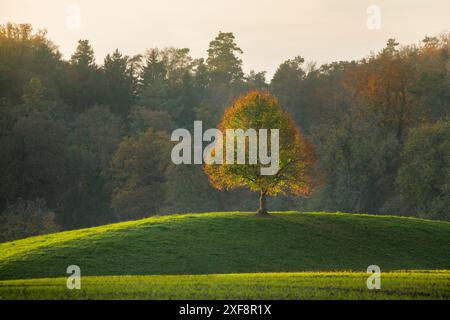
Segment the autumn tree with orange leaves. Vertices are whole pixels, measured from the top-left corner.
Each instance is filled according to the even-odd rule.
[[[303,136],[290,117],[279,105],[277,99],[267,92],[252,91],[236,100],[225,112],[224,116],[217,128],[223,133],[228,129],[241,129],[245,131],[252,128],[257,132],[258,142],[260,138],[259,129],[279,129],[279,169],[274,175],[261,175],[261,167],[263,167],[258,158],[257,164],[249,164],[249,160],[242,164],[226,164],[206,164],[204,168],[212,185],[219,190],[227,190],[240,187],[246,187],[253,191],[260,193],[260,206],[257,213],[263,215],[267,214],[266,197],[281,194],[291,194],[307,196],[311,194],[314,183],[313,166],[316,161],[316,157],[311,143]],[[249,138],[245,137],[245,150],[249,150]],[[226,158],[225,138],[223,142],[223,158]],[[249,157],[248,151],[245,156],[247,161]],[[214,156],[214,148],[211,152]],[[237,152],[235,147],[233,152]]]

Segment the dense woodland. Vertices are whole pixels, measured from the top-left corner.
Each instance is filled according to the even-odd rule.
[[[141,55],[126,56],[118,49],[107,55],[102,63],[95,62],[94,51],[88,40],[80,40],[69,61],[64,60],[56,45],[49,40],[44,31],[34,31],[29,24],[5,24],[0,29],[0,241],[42,233],[97,225],[158,214],[255,209],[258,195],[242,190],[220,192],[211,186],[201,165],[173,165],[170,159],[170,134],[174,128],[192,128],[194,120],[202,120],[205,127],[216,127],[225,109],[234,99],[251,90],[268,90],[291,115],[304,134],[313,142],[318,159],[317,169],[323,181],[310,197],[285,196],[269,198],[270,210],[312,210],[404,215],[450,220],[450,34],[427,37],[419,44],[402,46],[393,39],[388,39],[385,48],[357,61],[340,61],[319,66],[298,56],[281,63],[270,81],[264,72],[243,73],[242,52],[233,34],[220,32],[209,44],[206,59],[191,57],[188,48],[151,48]]]

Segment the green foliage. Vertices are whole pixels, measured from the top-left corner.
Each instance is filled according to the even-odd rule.
[[[128,124],[129,128],[128,130],[131,134],[136,135],[142,132],[146,131],[151,128],[157,131],[161,131],[169,133],[173,130],[174,126],[169,113],[166,111],[153,111],[147,107],[139,106],[133,106],[128,117]]]
[[[104,187],[104,177],[100,171],[101,169],[94,153],[88,150],[86,146],[80,145],[72,145],[68,147],[68,159],[66,165],[67,175],[66,179],[70,181],[62,194],[60,214],[58,216],[58,222],[66,229],[78,228],[111,222],[112,219],[108,218],[109,200],[107,191]]]
[[[311,209],[342,210],[354,212],[389,213],[408,215],[423,214],[423,209],[412,206],[395,185],[397,173],[404,160],[400,155],[404,145],[408,140],[408,130],[426,123],[433,123],[438,119],[444,119],[448,113],[450,100],[448,94],[449,75],[444,71],[449,60],[449,39],[447,34],[433,39],[425,39],[422,46],[399,47],[393,39],[389,40],[385,48],[380,52],[359,61],[334,63],[311,69],[304,78],[293,85],[291,93],[285,94],[292,83],[284,82],[279,75],[272,80],[272,89],[283,97],[288,96],[288,108],[294,108],[292,113],[297,123],[301,124],[318,147],[319,163],[325,174],[325,185],[302,207]],[[440,219],[449,219],[444,215],[440,214]],[[428,192],[428,201],[432,200]]]
[[[194,78],[193,71],[196,63],[189,54],[189,49],[185,48],[179,49],[170,47],[163,50],[153,49],[149,50],[146,55],[146,63],[143,68],[141,85],[142,89],[139,99],[139,104],[158,111],[168,111],[174,122],[183,127],[191,126],[195,116],[194,108],[198,105],[200,98],[200,88]]]
[[[136,83],[135,74],[133,74],[132,62],[133,60],[128,56],[122,55],[117,48],[112,54],[108,54],[105,58],[103,68],[103,82],[105,93],[103,102],[111,107],[111,111],[122,116],[127,115],[130,107],[133,103],[135,99],[134,93],[136,88]]]
[[[64,68],[61,59],[61,55],[54,44],[46,38],[46,30],[41,30],[34,33],[30,24],[16,24],[8,23],[5,25],[0,25],[0,97],[12,102],[17,103],[21,100],[24,87],[29,84],[31,78],[36,77],[40,78],[41,80],[45,79],[42,84],[47,88],[52,91],[56,88],[60,88],[62,83],[61,77],[64,73]]]
[[[25,103],[26,104],[30,104],[30,105],[39,103],[44,96],[45,92],[45,88],[42,84],[41,80],[37,77],[33,77],[32,79],[31,77],[29,84],[24,87],[23,99]]]
[[[246,77],[247,91],[251,91],[255,90],[262,91],[267,91],[269,86],[268,85],[266,81],[266,71],[256,72],[252,69],[249,74]]]
[[[245,132],[249,130],[256,130],[258,143],[260,143],[259,129],[265,129],[270,130],[274,129],[279,130],[279,150],[277,150],[279,157],[278,166],[279,170],[271,175],[262,175],[260,170],[263,166],[260,162],[251,165],[247,159],[244,164],[233,163],[213,164],[205,164],[205,170],[213,186],[219,189],[232,189],[238,187],[246,187],[253,191],[261,192],[262,201],[266,201],[264,196],[290,193],[298,195],[309,195],[313,183],[312,168],[316,159],[311,145],[295,126],[291,118],[279,105],[276,99],[267,92],[263,93],[253,91],[235,101],[231,107],[226,110],[219,127],[223,134],[229,129],[241,129]],[[223,158],[227,159],[227,140],[223,138]],[[250,142],[246,140],[246,149],[248,153]],[[235,147],[233,158],[236,159],[237,151]],[[259,209],[265,211],[265,207]],[[249,158],[248,154],[245,158]]]
[[[15,203],[8,206],[0,215],[0,242],[4,242],[37,235],[50,233],[58,231],[58,227],[55,222],[55,214],[46,207],[44,200],[40,199],[33,201],[28,201],[20,199]]]
[[[99,83],[101,79],[98,67],[95,62],[94,51],[88,40],[79,40],[77,48],[71,58],[68,70],[68,75],[70,83],[67,85],[67,89],[63,92],[75,111],[82,112],[92,105],[99,101],[99,95],[100,87]]]
[[[61,198],[62,192],[67,186],[65,165],[67,160],[67,130],[61,123],[51,120],[48,116],[36,113],[32,113],[28,116],[19,119],[14,125],[10,132],[0,140],[0,193],[4,202],[14,203],[17,198],[23,198],[27,200],[32,200],[43,197],[50,208],[56,208]]]
[[[302,103],[301,98],[302,96],[301,91],[306,74],[302,67],[304,60],[302,57],[298,56],[293,59],[289,59],[281,64],[277,69],[271,81],[270,87],[273,93],[279,100],[281,105],[293,115],[295,119],[299,119],[304,125],[304,120],[301,116]]]
[[[71,57],[71,63],[76,66],[81,70],[86,71],[90,69],[95,69],[96,67],[94,53],[94,51],[90,44],[88,40],[79,40],[78,45],[74,53]]]
[[[318,142],[318,156],[320,160],[320,169],[324,174],[327,182],[315,196],[311,204],[312,208],[319,207],[348,212],[363,212],[376,213],[380,212],[386,198],[390,197],[389,191],[392,190],[392,178],[389,177],[393,159],[395,159],[399,149],[399,143],[394,135],[384,135],[379,127],[367,121],[353,124],[350,118],[344,118],[339,122],[316,131],[314,135]]]
[[[444,219],[450,219],[450,120],[438,122],[432,125],[422,127],[411,130],[409,137],[402,154],[403,161],[400,167],[397,179],[397,184],[402,195],[413,208],[423,216],[429,216]]]
[[[224,83],[228,84],[241,81],[243,79],[242,60],[235,54],[243,54],[243,51],[236,45],[233,33],[219,32],[218,36],[209,44],[207,63],[210,74],[214,83]]]
[[[116,115],[111,112],[109,106],[94,106],[88,110],[77,115],[73,120],[71,124],[71,132],[70,139],[73,144],[85,146],[89,151],[95,154],[97,164],[100,170],[103,170],[109,166],[112,157],[123,137],[125,128],[121,119]]]
[[[189,212],[193,212],[197,211],[202,212],[210,211],[216,209],[218,205],[221,205],[221,193],[210,186],[207,176],[204,173],[201,166],[197,165],[189,166],[177,166],[171,165],[167,171],[167,178],[164,186],[166,195],[164,210],[161,211],[165,214]]]
[[[129,137],[124,139],[119,146],[113,157],[111,164],[112,183],[113,189],[111,205],[118,215],[119,219],[134,217],[142,217],[157,213],[163,202],[164,196],[164,190],[160,187],[166,180],[165,172],[170,163],[170,152],[171,144],[166,134],[161,132],[154,132],[152,128],[136,137]]]

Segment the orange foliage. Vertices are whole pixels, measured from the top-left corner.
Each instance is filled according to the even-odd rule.
[[[204,169],[212,185],[219,190],[240,187],[247,187],[253,191],[261,191],[268,195],[284,194],[288,193],[307,196],[311,193],[314,183],[313,166],[317,160],[313,146],[302,134],[288,114],[279,105],[277,99],[266,92],[252,91],[236,100],[232,106],[226,109],[222,120],[218,127],[223,133],[228,129],[253,129],[257,130],[259,142],[259,129],[279,129],[279,171],[273,175],[260,175],[261,163],[256,164],[213,164],[205,165]],[[224,159],[226,152],[224,147]]]

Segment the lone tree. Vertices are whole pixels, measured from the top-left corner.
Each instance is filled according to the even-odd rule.
[[[225,161],[223,163],[205,164],[204,169],[212,185],[219,190],[227,190],[240,187],[246,187],[253,191],[260,192],[260,204],[257,214],[263,215],[268,214],[266,206],[266,197],[281,194],[291,194],[308,196],[312,192],[313,180],[312,170],[316,159],[312,145],[301,133],[287,113],[279,105],[277,99],[266,92],[253,91],[238,99],[226,110],[223,118],[217,128],[224,134],[229,129],[242,129],[245,133],[244,138],[245,144],[245,164],[234,163],[230,164]],[[249,157],[249,132],[255,129],[259,143],[258,150],[261,146],[261,139],[260,128],[269,130],[279,129],[279,152],[278,171],[271,175],[261,175],[261,169],[268,166],[261,164],[260,158],[255,164],[250,164]],[[226,142],[224,138],[223,141],[219,141],[211,152],[214,156],[217,148],[222,142],[223,150],[223,159],[227,158]],[[234,158],[236,159],[237,148],[233,148]],[[267,144],[270,151],[271,142],[269,138]]]

